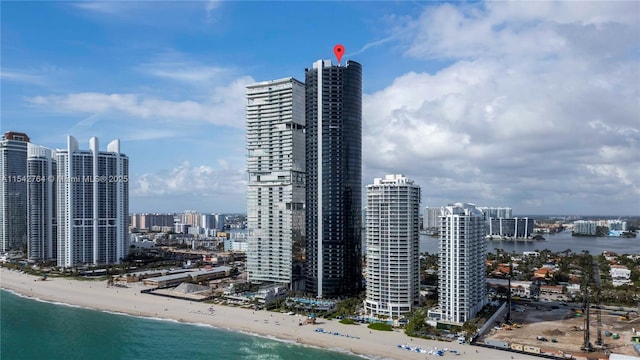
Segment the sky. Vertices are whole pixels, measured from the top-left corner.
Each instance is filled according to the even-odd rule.
[[[111,140],[121,138],[121,149],[130,159],[130,212],[179,212],[187,209],[226,213],[246,211],[246,84],[288,77],[304,80],[304,69],[319,59],[334,59],[333,45],[344,44],[346,59],[363,64],[363,187],[386,174],[404,174],[422,187],[422,207],[469,201],[480,206],[511,206],[515,214],[640,215],[640,1],[417,2],[413,1],[337,2],[303,2],[197,1],[187,2],[1,1],[0,6],[1,25],[0,60],[0,131],[25,131],[34,143],[52,148],[65,148],[67,134],[76,137],[84,150],[93,135],[99,138],[102,151]]]

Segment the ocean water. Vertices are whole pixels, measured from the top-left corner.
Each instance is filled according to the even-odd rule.
[[[93,360],[139,359],[170,360],[183,359],[194,360],[203,359],[212,360],[239,359],[272,360],[354,360],[360,357],[323,350],[215,328],[163,320],[134,317],[39,301],[19,296],[4,290],[0,290],[0,359],[5,360],[33,359],[66,360],[80,359]]]

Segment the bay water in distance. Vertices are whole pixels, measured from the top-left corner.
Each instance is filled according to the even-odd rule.
[[[487,252],[495,253],[497,248],[508,253],[514,253],[521,254],[525,251],[536,251],[547,249],[553,252],[561,252],[568,249],[575,253],[581,253],[586,250],[592,255],[598,255],[605,251],[614,252],[618,254],[631,253],[640,253],[640,237],[633,238],[611,237],[576,237],[572,236],[570,231],[565,231],[555,234],[541,234],[546,240],[542,241],[532,240],[487,240],[486,245]],[[438,238],[425,235],[420,235],[420,252],[427,252],[431,254],[438,254]]]
[[[56,360],[83,359],[99,360],[138,359],[170,360],[181,359],[197,360],[201,359],[232,360],[242,359],[269,360],[354,360],[360,358],[355,356],[215,328],[164,320],[135,317],[39,301],[0,290],[0,359],[25,360],[41,359]]]

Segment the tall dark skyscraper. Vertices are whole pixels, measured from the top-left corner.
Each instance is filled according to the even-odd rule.
[[[348,61],[345,66],[332,65],[330,60],[319,60],[305,72],[306,150],[306,291],[320,297],[328,297],[357,294],[362,290],[361,259],[361,199],[362,195],[361,174],[362,152],[362,67],[358,62]]]
[[[0,139],[0,252],[4,253],[11,250],[24,250],[27,238],[27,146],[30,140],[25,133],[7,131]]]

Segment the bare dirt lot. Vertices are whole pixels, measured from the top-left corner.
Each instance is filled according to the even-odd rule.
[[[607,358],[608,353],[597,346],[597,309],[591,309],[590,318],[590,342],[597,351],[586,355],[580,350],[584,342],[585,315],[576,316],[577,307],[542,304],[537,305],[521,302],[512,307],[512,319],[516,326],[510,326],[510,331],[503,327],[499,330],[494,328],[480,340],[491,339],[541,348],[541,352],[554,353],[558,355],[571,354],[576,357],[601,358]],[[640,319],[636,316],[628,320],[622,320],[619,315],[610,315],[608,310],[601,310],[602,328],[602,339],[606,348],[609,352],[638,356],[631,344],[632,331],[640,329]],[[620,339],[614,339],[612,334],[618,334]],[[493,324],[499,326],[503,324]]]

